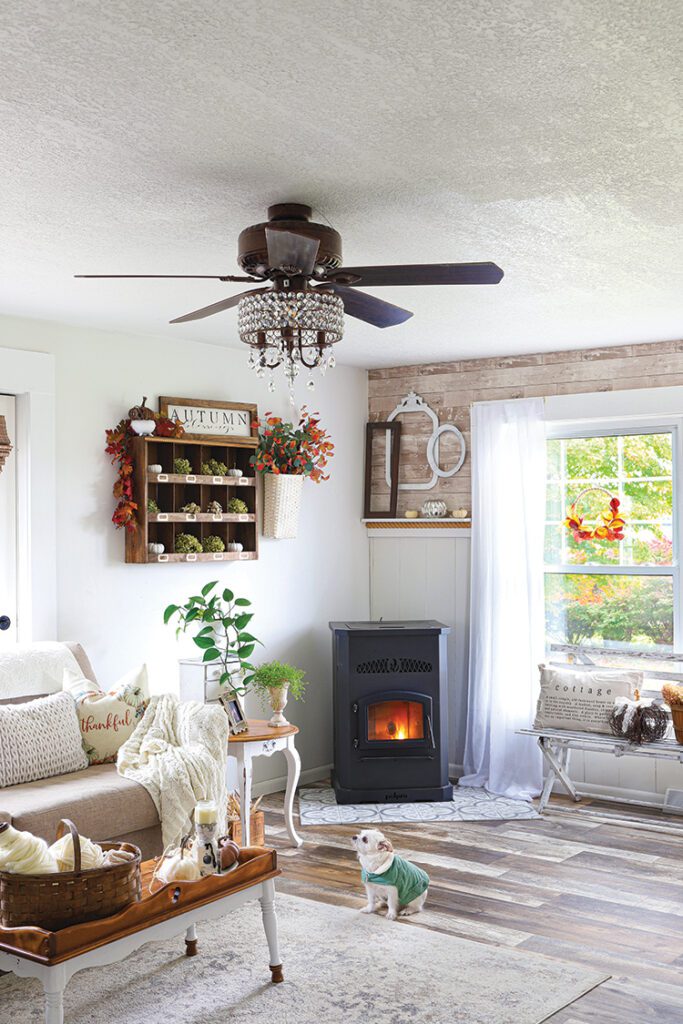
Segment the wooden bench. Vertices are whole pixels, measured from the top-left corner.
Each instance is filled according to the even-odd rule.
[[[683,763],[683,747],[672,738],[649,744],[637,745],[611,735],[555,729],[537,729],[530,728],[517,730],[518,734],[536,737],[548,771],[537,809],[542,812],[548,803],[555,781],[559,781],[568,794],[577,802],[583,794],[568,775],[570,749],[601,753],[609,753],[616,757],[627,756],[658,758],[665,758]],[[604,799],[636,805],[642,802],[623,797],[600,797]]]

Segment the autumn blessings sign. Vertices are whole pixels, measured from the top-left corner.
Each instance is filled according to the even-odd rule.
[[[256,418],[256,406],[252,405],[205,400],[174,398],[161,396],[159,401],[161,414],[171,419],[177,419],[185,429],[185,436],[189,439],[222,439],[232,437],[252,437],[252,423]]]

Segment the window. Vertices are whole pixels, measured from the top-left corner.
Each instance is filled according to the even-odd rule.
[[[546,631],[549,644],[576,645],[634,654],[639,651],[663,654],[673,652],[679,602],[675,482],[676,426],[636,432],[587,432],[582,435],[549,438],[545,540],[546,586]],[[609,500],[607,495],[593,492],[580,496],[589,487],[603,487],[619,500],[627,523],[622,541],[593,540],[577,542],[562,523],[571,504],[579,497],[578,511],[590,525],[596,525]]]

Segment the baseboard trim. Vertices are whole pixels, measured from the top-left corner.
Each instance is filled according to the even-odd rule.
[[[580,796],[591,797],[632,805],[659,808],[663,808],[665,800],[665,795],[660,793],[630,789],[614,786],[607,786],[591,783],[574,783]],[[556,782],[553,788],[554,793],[567,795],[562,785]]]
[[[252,793],[254,798],[280,792],[286,791],[287,775],[278,776],[278,777],[253,784]],[[333,765],[329,764],[302,771],[299,780],[299,786],[316,782],[329,778]]]

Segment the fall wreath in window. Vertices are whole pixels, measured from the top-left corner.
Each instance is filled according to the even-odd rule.
[[[620,501],[604,488],[598,487],[590,487],[584,489],[577,497],[570,507],[564,522],[565,527],[570,531],[577,542],[596,540],[620,541],[624,538],[623,530],[626,524],[625,519],[620,511]],[[585,523],[585,517],[579,514],[577,507],[582,498],[590,492],[603,493],[609,500],[609,504],[597,517],[597,525],[591,526]]]

